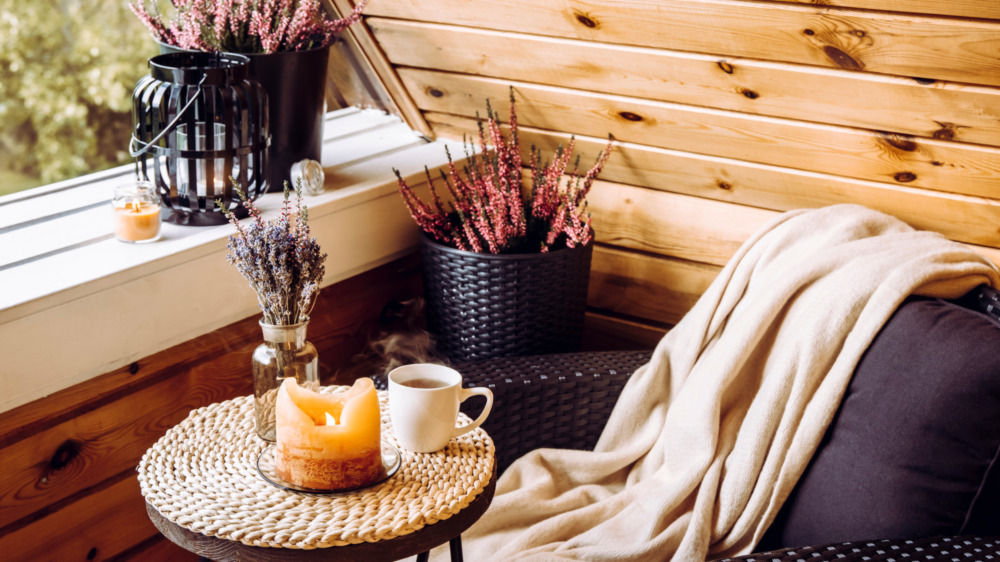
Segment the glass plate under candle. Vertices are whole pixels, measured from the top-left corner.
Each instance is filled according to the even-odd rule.
[[[281,479],[274,470],[274,444],[267,446],[259,455],[257,461],[257,468],[264,480],[277,487],[292,491],[319,494],[343,493],[360,490],[374,486],[385,481],[396,473],[402,464],[401,456],[398,450],[391,444],[383,440],[381,444],[381,458],[383,466],[383,475],[376,480],[363,486],[334,489],[317,489],[300,486]]]

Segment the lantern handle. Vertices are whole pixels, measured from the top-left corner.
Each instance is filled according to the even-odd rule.
[[[191,105],[196,101],[202,90],[202,86],[208,75],[203,75],[201,81],[197,84],[198,90],[187,102],[170,123],[157,135],[147,143],[143,143],[137,139],[133,131],[129,145],[129,152],[131,157],[135,158],[148,152],[152,146],[156,144],[168,133],[172,131]],[[134,149],[136,143],[144,145],[138,150]]]

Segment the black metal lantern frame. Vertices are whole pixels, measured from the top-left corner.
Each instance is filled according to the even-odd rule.
[[[150,73],[139,81],[133,93],[133,133],[130,152],[136,158],[137,175],[155,184],[164,207],[164,220],[182,225],[216,225],[227,221],[217,202],[241,218],[247,214],[230,178],[235,179],[250,200],[254,200],[267,191],[269,134],[267,94],[257,81],[248,78],[249,57],[230,53],[179,52],[156,56],[149,60]]]

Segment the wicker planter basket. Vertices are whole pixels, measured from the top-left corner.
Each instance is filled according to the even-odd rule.
[[[428,327],[437,339],[437,349],[453,361],[576,351],[580,348],[588,288],[593,243],[580,248],[558,250],[550,253],[497,255],[468,252],[441,245],[421,234],[420,243],[423,262],[423,277]]]

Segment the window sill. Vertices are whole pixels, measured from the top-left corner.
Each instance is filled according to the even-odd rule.
[[[0,379],[0,412],[6,411],[257,313],[256,297],[241,276],[225,259],[227,239],[233,226],[185,227],[164,223],[160,240],[146,245],[122,244],[111,235],[110,198],[113,185],[132,176],[133,166],[126,166],[82,178],[0,198]],[[381,112],[349,108],[328,114],[322,161],[326,172],[325,193],[304,198],[310,212],[310,228],[328,257],[324,286],[346,279],[411,252],[416,245],[417,230],[398,194],[393,168],[420,184],[424,165],[435,167],[445,163],[444,142],[428,143],[395,117]],[[271,192],[257,202],[265,217],[277,216],[282,194]],[[461,147],[451,146],[452,153],[460,153]]]

